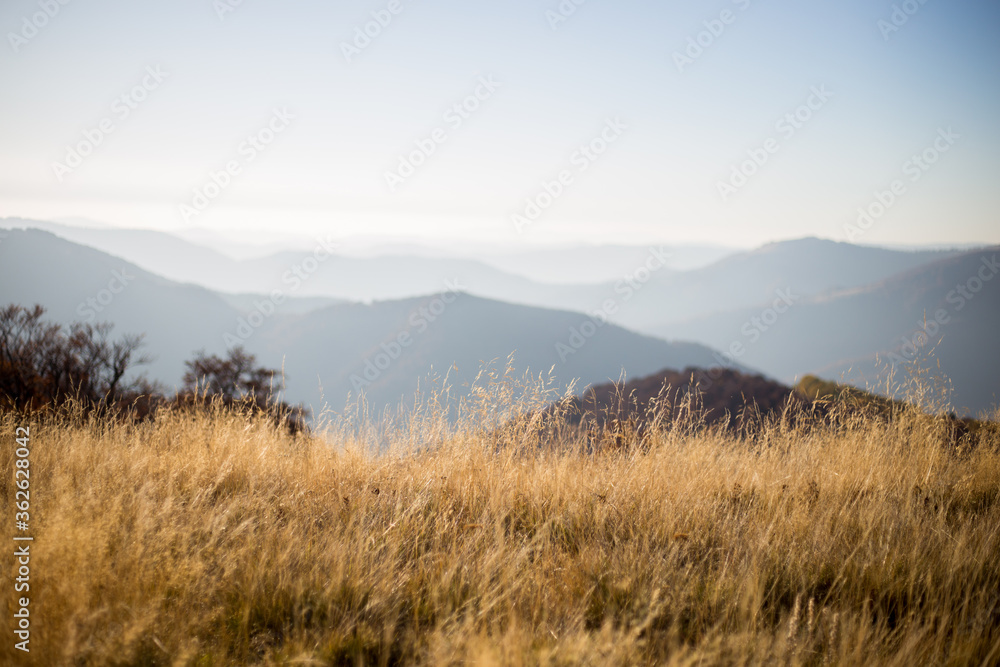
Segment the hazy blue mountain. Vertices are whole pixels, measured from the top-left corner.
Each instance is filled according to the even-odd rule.
[[[622,326],[659,335],[675,335],[672,325],[688,320],[737,309],[757,307],[775,300],[778,290],[791,290],[793,295],[810,296],[865,286],[906,270],[955,254],[957,251],[899,251],[810,238],[768,244],[755,250],[732,255],[700,269],[676,273],[656,272],[614,320]]]
[[[301,314],[329,306],[346,302],[344,300],[327,297],[299,297],[289,296],[275,307],[278,312],[293,314]],[[255,309],[260,302],[268,295],[249,293],[234,294],[218,292],[218,296],[235,309],[241,312],[249,312]]]
[[[425,377],[432,369],[443,375],[447,371],[453,384],[459,387],[473,379],[484,363],[499,359],[501,366],[512,351],[516,369],[547,373],[551,368],[553,378],[562,386],[577,378],[581,388],[591,383],[618,379],[623,371],[631,378],[664,367],[706,366],[716,363],[712,350],[697,344],[672,342],[637,334],[609,324],[594,328],[590,319],[577,313],[539,309],[483,299],[466,294],[446,294],[396,301],[335,306],[296,317],[287,317],[261,328],[249,341],[247,346],[269,360],[281,359],[287,372],[299,382],[310,382],[311,401],[318,402],[320,384],[329,403],[338,408],[347,392],[363,390],[375,405],[392,404],[414,393],[419,378]]]
[[[180,382],[184,361],[200,348],[223,349],[222,336],[235,322],[240,313],[216,294],[202,287],[176,283],[157,276],[121,259],[38,230],[11,230],[0,243],[0,303],[40,304],[46,308],[51,319],[64,323],[75,321],[114,322],[116,333],[145,333],[148,351],[157,357],[148,368],[149,375],[173,386]]]
[[[317,239],[311,251],[285,251],[255,258],[239,260],[167,233],[145,230],[81,228],[45,222],[5,219],[4,227],[25,226],[49,231],[61,237],[123,259],[152,273],[180,283],[192,283],[215,291],[227,293],[268,293],[276,289],[303,297],[356,301],[396,299],[442,292],[457,284],[466,291],[493,299],[549,307],[586,308],[594,299],[588,296],[596,288],[546,285],[495,268],[477,260],[427,256],[383,255],[360,257],[341,255],[332,239]]]
[[[736,360],[789,382],[809,372],[834,380],[847,379],[861,386],[881,387],[884,376],[876,371],[875,359],[878,354],[888,362],[896,361],[898,377],[906,376],[906,360],[917,356],[952,379],[954,406],[975,412],[993,406],[1000,398],[1000,358],[995,349],[1000,323],[1000,275],[991,275],[994,258],[1000,258],[1000,248],[995,247],[948,256],[868,285],[819,296],[804,297],[781,314],[767,314],[768,305],[737,309],[662,327],[661,333],[698,341],[725,350],[735,342],[742,344],[744,351]],[[905,356],[903,347],[906,340],[917,344]],[[971,298],[964,297],[959,289],[965,289]]]
[[[277,308],[266,294],[223,296],[199,286],[172,282],[115,257],[38,230],[12,230],[0,243],[0,303],[42,304],[54,320],[66,323],[79,320],[114,321],[118,333],[147,333],[148,351],[157,356],[148,373],[171,387],[178,385],[185,361],[198,349],[220,354],[228,344],[243,343],[267,365],[284,369],[288,377],[287,399],[320,408],[322,395],[333,408],[341,408],[349,392],[365,389],[375,408],[413,393],[418,380],[433,369],[442,372],[455,365],[452,375],[458,386],[474,376],[484,362],[506,358],[513,351],[517,369],[543,373],[554,367],[554,376],[562,385],[579,378],[583,384],[618,378],[623,370],[630,376],[662,368],[712,364],[713,352],[702,345],[669,342],[630,332],[609,324],[598,327],[584,315],[515,305],[454,293],[370,304],[345,304],[322,307],[324,302],[296,303],[288,290]],[[385,366],[371,371],[367,362]],[[386,364],[380,354],[392,356]]]
[[[581,285],[614,282],[644,263],[649,253],[648,246],[622,245],[594,245],[487,253],[476,255],[483,262],[506,272],[526,277],[540,283]],[[673,271],[684,271],[703,267],[734,253],[735,249],[720,246],[702,245],[666,245],[662,248],[669,256],[666,262],[666,269]]]
[[[578,377],[586,383],[616,379],[623,368],[631,375],[665,368],[717,364],[709,348],[731,353],[734,361],[789,382],[809,372],[839,380],[848,368],[859,385],[873,379],[875,355],[891,351],[925,313],[954,306],[946,301],[962,271],[971,271],[978,251],[897,251],[810,239],[776,243],[689,271],[638,271],[653,256],[647,251],[628,280],[581,286],[540,284],[472,260],[409,256],[321,257],[290,251],[240,262],[158,232],[90,230],[87,235],[130,255],[173,266],[175,272],[226,288],[220,292],[168,279],[122,259],[42,232],[13,230],[0,244],[0,302],[43,303],[60,322],[89,318],[116,322],[119,331],[145,332],[157,359],[150,374],[172,385],[179,382],[184,360],[200,347],[216,353],[247,335],[246,345],[270,365],[284,366],[290,377],[289,398],[318,404],[321,383],[330,404],[338,407],[348,392],[362,389],[379,405],[412,393],[418,377],[459,364],[452,377],[466,381],[486,362],[516,352],[517,367],[546,372],[552,366],[560,383]],[[989,406],[996,391],[994,361],[981,362],[997,323],[996,292],[984,289],[968,308],[953,314],[936,349],[944,370],[954,380],[956,405],[976,410]],[[362,372],[401,333],[411,335],[420,330],[385,370]],[[419,308],[441,301],[441,294],[462,293],[432,324]],[[602,310],[613,323],[597,327],[591,313]],[[577,352],[575,346],[588,326],[596,333]],[[125,277],[126,287],[112,296],[116,271]],[[181,260],[164,260],[150,247],[181,256]],[[370,305],[344,302],[349,295],[375,301]],[[664,339],[692,341],[701,345],[668,344]],[[653,338],[613,326],[624,324]],[[402,293],[423,295],[403,299],[391,298]]]
[[[148,230],[78,227],[42,221],[6,219],[0,225],[45,229],[74,242],[86,245],[126,260],[153,273],[175,281],[193,283],[220,292],[233,293],[295,288],[298,295],[356,301],[395,299],[437,293],[456,281],[468,292],[482,297],[534,306],[593,311],[608,297],[623,301],[623,278],[649,262],[651,247],[603,245],[519,249],[468,244],[437,248],[416,244],[380,244],[374,240],[355,239],[333,245],[332,239],[313,239],[310,251],[286,250],[239,260],[212,249],[220,244],[210,242],[208,234],[196,235],[202,242],[183,240],[179,235]],[[659,257],[665,257],[665,266],[657,269],[659,274],[703,265],[733,252],[727,248],[703,245],[656,247]],[[331,250],[335,254],[313,265],[314,249]]]
[[[865,286],[894,274],[953,254],[957,251],[919,251],[891,250],[813,239],[779,242],[751,251],[727,255],[706,266],[679,272],[672,263],[691,264],[693,253],[703,260],[727,251],[713,247],[678,247],[584,246],[517,251],[499,247],[492,252],[478,245],[465,248],[473,258],[448,256],[445,250],[414,245],[378,246],[373,239],[343,247],[329,238],[314,240],[314,252],[286,251],[240,260],[159,231],[82,228],[8,219],[2,223],[43,226],[63,237],[124,259],[146,270],[176,282],[193,283],[221,293],[267,293],[276,289],[310,299],[295,302],[303,307],[329,305],[332,301],[374,301],[406,298],[457,289],[482,297],[524,305],[602,314],[616,324],[655,335],[672,335],[668,325],[735,309],[756,307],[775,298],[777,290],[790,290],[794,296],[811,296]],[[559,276],[577,276],[581,284],[555,284]],[[523,276],[547,277],[553,282],[540,282]]]
[[[45,230],[74,243],[90,247],[127,261],[150,272],[178,282],[195,283],[205,287],[212,287],[197,278],[201,275],[211,275],[231,269],[234,263],[229,257],[208,247],[183,240],[172,234],[151,230],[85,227],[74,226],[44,221],[7,218],[0,221],[0,225],[7,228],[16,227]]]

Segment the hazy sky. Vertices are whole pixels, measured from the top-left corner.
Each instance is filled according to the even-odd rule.
[[[466,238],[500,242],[705,241],[744,245],[807,235],[870,243],[1000,242],[1000,129],[1000,4],[993,0],[861,0],[662,2],[631,0],[380,0],[375,1],[255,0],[6,0],[1,4],[0,215],[45,218],[85,217],[115,225],[176,229],[257,230]],[[876,212],[883,215],[855,227],[860,206]]]

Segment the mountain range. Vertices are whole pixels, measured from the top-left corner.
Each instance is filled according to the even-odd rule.
[[[362,388],[377,408],[409,394],[432,369],[460,385],[472,379],[482,363],[514,357],[518,370],[551,371],[560,384],[577,378],[581,389],[590,383],[646,375],[668,368],[731,366],[792,384],[807,373],[877,389],[885,388],[887,368],[905,376],[915,358],[949,380],[954,408],[968,414],[995,407],[1000,390],[1000,358],[989,349],[1000,318],[1000,280],[992,281],[997,248],[887,249],[810,238],[773,243],[747,251],[686,247],[688,266],[667,260],[681,246],[572,248],[527,251],[490,264],[486,256],[459,257],[402,247],[345,254],[341,246],[321,238],[313,251],[284,250],[270,255],[238,259],[172,234],[142,230],[98,229],[6,219],[0,225],[11,229],[0,245],[0,302],[41,303],[55,319],[66,322],[90,315],[115,322],[119,331],[145,331],[151,351],[159,355],[149,374],[173,385],[195,349],[217,352],[239,341],[266,363],[286,369],[289,399],[336,405]],[[86,306],[122,270],[134,279],[106,305]],[[525,270],[549,262],[546,270]]]
[[[117,333],[145,333],[148,351],[156,357],[147,370],[151,377],[176,388],[184,371],[183,363],[200,350],[222,354],[227,346],[242,344],[265,365],[283,370],[287,379],[286,400],[305,403],[315,411],[327,405],[338,410],[349,395],[364,391],[372,408],[381,409],[413,394],[420,380],[432,373],[449,374],[456,388],[468,383],[490,361],[504,362],[513,353],[514,372],[549,373],[562,385],[577,379],[583,386],[662,366],[705,365],[713,362],[712,350],[692,343],[675,343],[639,334],[609,324],[589,330],[586,317],[574,312],[542,309],[479,298],[457,290],[422,297],[365,304],[318,301],[275,289],[263,294],[224,295],[194,284],[170,281],[124,260],[38,230],[10,230],[0,244],[0,303],[41,304],[55,322],[114,322]],[[583,330],[578,342],[573,331]]]

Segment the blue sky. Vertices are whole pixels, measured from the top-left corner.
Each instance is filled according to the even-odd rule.
[[[808,235],[861,242],[899,244],[999,242],[1000,169],[1000,4],[985,1],[733,0],[694,3],[588,0],[552,27],[560,1],[398,0],[396,15],[349,62],[342,50],[390,1],[245,0],[220,16],[221,0],[132,1],[118,0],[7,0],[0,9],[0,83],[0,215],[45,218],[85,217],[115,225],[173,229],[196,226],[253,236],[268,231],[473,239],[504,243],[704,241],[743,245]],[[385,175],[428,140],[435,150],[392,189]],[[69,149],[96,136],[105,118],[113,128],[72,171],[60,170]],[[609,121],[624,129],[582,170],[579,149],[600,137]],[[871,208],[895,180],[903,186],[867,228],[857,226],[858,208]],[[267,129],[276,112],[291,119],[262,150],[247,150],[246,139]],[[239,168],[202,210],[195,209],[196,197],[234,160]],[[764,150],[768,158],[724,197],[719,183],[733,184],[733,170]],[[446,113],[478,90],[482,95],[459,125],[448,122]],[[124,117],[121,98],[144,81],[154,84]],[[700,38],[705,47],[680,68],[675,57]],[[797,110],[804,119],[789,135],[775,124]],[[926,150],[937,161],[915,172],[906,163]],[[898,30],[887,32],[895,7],[911,10]],[[947,152],[932,149],[941,131],[951,129]],[[48,4],[42,27],[24,28]],[[570,173],[558,194],[551,184]],[[529,221],[530,198],[540,213]],[[811,90],[830,93],[821,103]]]

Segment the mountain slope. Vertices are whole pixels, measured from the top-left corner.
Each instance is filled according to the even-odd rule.
[[[623,326],[657,335],[672,331],[671,326],[679,322],[735,309],[752,307],[771,302],[780,290],[790,290],[795,296],[812,296],[840,290],[862,287],[901,272],[956,254],[952,251],[897,251],[810,238],[769,244],[752,251],[729,256],[707,267],[680,273],[656,273],[615,321]]]
[[[307,379],[315,391],[312,399],[318,401],[320,384],[331,403],[338,408],[336,397],[363,391],[374,406],[393,404],[413,394],[419,380],[433,371],[443,376],[447,372],[452,386],[460,387],[472,380],[486,362],[496,361],[500,368],[512,352],[516,371],[530,370],[535,373],[552,371],[555,382],[564,385],[577,378],[579,390],[592,383],[618,379],[623,371],[629,378],[662,367],[708,366],[714,362],[712,350],[698,344],[669,342],[637,334],[609,324],[599,328],[588,338],[573,338],[572,330],[578,330],[590,319],[575,313],[539,309],[488,300],[465,294],[448,294],[398,301],[336,306],[276,322],[248,343],[252,350],[274,360],[284,350],[283,365],[290,376]]]
[[[317,239],[313,252],[286,251],[239,261],[202,246],[162,232],[120,229],[87,229],[41,222],[8,219],[0,222],[6,226],[18,224],[47,228],[61,236],[123,258],[155,274],[179,282],[191,282],[222,293],[266,293],[277,289],[316,299],[310,305],[320,307],[335,301],[365,301],[399,299],[457,289],[486,298],[539,307],[590,312],[599,311],[616,324],[654,335],[671,335],[669,325],[771,301],[778,290],[805,297],[861,287],[952,254],[956,251],[910,251],[865,247],[810,238],[770,244],[752,251],[729,255],[709,265],[681,272],[668,268],[675,258],[670,247],[650,248],[614,246],[529,250],[475,259],[434,255],[400,246],[394,254],[351,255],[328,239]],[[550,284],[525,278],[524,274],[554,277],[562,273],[580,276],[586,263],[593,264],[585,284]],[[614,313],[602,309],[610,298],[615,304]]]
[[[307,252],[286,251],[238,261],[204,246],[183,240],[171,234],[149,230],[80,228],[47,222],[6,219],[0,222],[3,226],[45,230],[78,244],[85,245],[122,259],[149,272],[180,283],[193,283],[214,291],[229,293],[268,293],[275,289],[294,290],[297,296],[331,299],[328,303],[336,301],[368,301],[404,298],[441,292],[456,284],[464,290],[487,298],[546,307],[573,307],[583,309],[599,301],[601,287],[546,285],[498,269],[476,260],[445,257],[394,255],[356,257],[341,255],[332,239],[316,239],[314,250]]]
[[[82,319],[115,322],[117,333],[147,333],[148,351],[157,356],[149,375],[176,387],[183,372],[183,363],[198,349],[221,354],[227,345],[241,342],[266,365],[286,369],[288,400],[306,402],[316,409],[322,406],[321,395],[335,408],[341,407],[349,392],[364,389],[376,409],[413,393],[419,379],[432,370],[442,373],[457,364],[452,376],[458,386],[474,377],[483,363],[515,353],[516,369],[546,372],[553,367],[557,381],[564,384],[577,377],[585,384],[618,378],[623,370],[631,376],[667,366],[709,365],[713,360],[712,351],[701,345],[666,342],[609,325],[595,327],[589,318],[579,314],[513,305],[457,293],[391,302],[334,305],[310,311],[285,299],[271,314],[269,306],[247,312],[239,308],[267,302],[266,296],[225,297],[200,287],[172,282],[111,256],[37,230],[13,230],[0,242],[0,303],[42,304],[53,320],[65,323]]]
[[[148,368],[149,375],[174,387],[183,373],[183,361],[190,358],[193,352],[203,347],[221,349],[223,334],[232,327],[240,313],[217,295],[201,287],[173,283],[117,258],[38,230],[11,230],[0,244],[0,303],[40,304],[46,308],[50,319],[64,323],[75,321],[111,322],[115,324],[114,334],[145,333],[148,352],[157,357]]]
[[[152,230],[80,227],[44,221],[7,218],[0,221],[0,225],[7,228],[37,229],[49,232],[73,243],[90,247],[105,253],[125,260],[152,273],[179,282],[200,284],[204,287],[211,287],[195,278],[203,272],[207,275],[230,270],[236,263],[227,256],[208,247],[186,241],[172,234]]]
[[[989,248],[952,256],[898,274],[871,285],[834,294],[801,299],[767,325],[762,317],[765,311],[758,307],[741,309],[662,327],[661,331],[726,349],[735,341],[742,343],[745,352],[736,359],[788,382],[811,372],[836,380],[849,371],[845,378],[861,385],[881,386],[885,375],[876,371],[876,356],[893,357],[900,373],[905,373],[906,361],[934,352],[929,364],[951,378],[954,390],[953,403],[960,410],[974,412],[992,407],[1000,396],[1000,355],[995,354],[996,333],[1000,328],[1000,276],[993,271],[1000,248]]]

